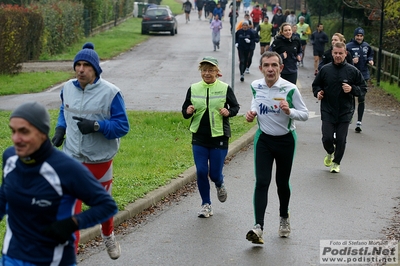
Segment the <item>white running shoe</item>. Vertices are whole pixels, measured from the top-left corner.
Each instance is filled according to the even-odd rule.
[[[279,235],[281,237],[287,237],[289,236],[291,231],[290,227],[290,223],[289,218],[286,218],[280,217]]]
[[[115,260],[119,258],[121,254],[121,250],[119,242],[117,242],[115,237],[114,232],[109,236],[108,237],[104,236],[103,235],[103,240],[107,249],[108,255],[109,255],[111,259]]]
[[[263,231],[260,226],[261,225],[257,224],[246,234],[246,239],[254,244],[264,244],[263,237],[262,239]]]
[[[198,217],[203,218],[207,218],[213,215],[213,213],[211,205],[207,203],[207,204],[202,205],[202,209],[198,212]]]

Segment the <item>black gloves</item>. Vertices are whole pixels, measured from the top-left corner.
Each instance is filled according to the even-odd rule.
[[[91,120],[90,120],[83,118],[75,116],[71,117],[75,120],[77,120],[80,122],[77,122],[78,127],[82,134],[87,134],[96,132],[95,131],[95,122],[97,121]]]
[[[52,141],[53,145],[57,147],[60,147],[62,144],[64,140],[64,137],[66,129],[62,127],[57,127],[55,130],[55,134],[51,141]]]
[[[82,134],[87,134],[96,132],[98,129],[96,131],[96,127],[95,125],[96,121],[92,120],[90,120],[75,116],[71,117],[75,120],[78,120],[77,125],[79,129]],[[57,127],[55,130],[55,134],[51,140],[54,146],[59,147],[61,146],[64,140],[66,129],[62,127]],[[97,122],[97,127],[98,127],[98,123]]]
[[[63,220],[60,220],[53,223],[43,231],[44,235],[57,241],[58,243],[63,244],[70,239],[71,239],[71,236],[79,227],[71,217]]]

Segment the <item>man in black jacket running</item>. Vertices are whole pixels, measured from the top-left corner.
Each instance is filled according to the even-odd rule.
[[[360,71],[352,65],[348,64],[345,59],[347,54],[345,43],[338,42],[333,45],[332,56],[334,61],[324,66],[318,73],[312,85],[314,96],[321,101],[320,106],[322,125],[322,140],[323,146],[327,153],[324,159],[325,166],[330,167],[330,173],[338,173],[340,170],[340,163],[344,154],[348,129],[351,120],[354,113],[355,106],[354,97],[359,96],[362,90],[366,88],[366,83]],[[336,132],[336,140],[334,136]]]

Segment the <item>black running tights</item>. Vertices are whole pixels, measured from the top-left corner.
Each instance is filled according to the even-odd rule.
[[[295,140],[296,134],[293,132],[282,136],[273,136],[262,133],[255,140],[255,169],[256,181],[254,195],[254,199],[255,222],[263,228],[264,224],[264,218],[268,200],[268,191],[272,176],[273,163],[275,160],[276,166],[276,178],[277,189],[280,205],[279,211],[280,217],[287,218],[288,216],[288,208],[291,191],[289,181],[295,149]]]

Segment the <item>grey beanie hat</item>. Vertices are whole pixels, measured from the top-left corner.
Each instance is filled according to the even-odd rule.
[[[27,102],[18,107],[11,113],[10,118],[10,119],[16,117],[24,119],[27,121],[35,127],[40,131],[47,135],[48,135],[50,127],[50,118],[48,113],[45,107],[44,106],[37,102]]]

